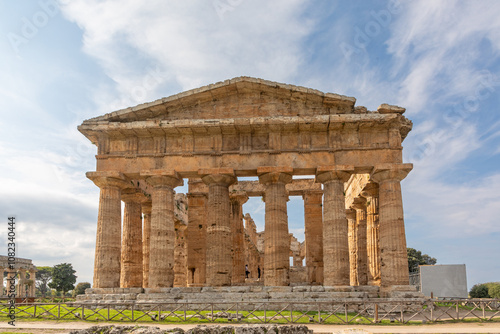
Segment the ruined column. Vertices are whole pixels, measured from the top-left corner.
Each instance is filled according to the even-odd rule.
[[[150,251],[150,246],[151,224],[151,220],[152,204],[150,201],[142,203],[141,208],[143,215],[143,237],[142,241],[143,265],[143,270],[142,287],[147,288],[149,287],[149,273]]]
[[[146,180],[153,188],[151,196],[152,202],[149,267],[149,288],[173,287],[174,275],[173,269],[174,265],[175,231],[174,224],[174,188],[183,185],[182,178],[174,171],[150,171],[152,172],[141,173],[141,175],[146,177]]]
[[[307,272],[307,282],[310,284],[323,284],[323,222],[322,209],[323,191],[308,191],[303,194],[304,205],[305,237],[305,253]]]
[[[189,180],[189,193],[187,194],[188,200],[188,223],[186,232],[187,238],[187,250],[188,286],[203,286],[206,280],[206,240],[207,218],[207,205],[208,197],[207,193],[193,191],[192,187],[194,183],[201,183],[201,180]],[[206,186],[202,183],[205,188]]]
[[[248,201],[248,195],[244,192],[236,192],[230,194],[231,206],[232,233],[233,239],[233,264],[232,283],[233,285],[238,284],[245,283],[245,261],[244,238],[243,216],[242,205]]]
[[[371,177],[376,182],[379,184],[379,204],[380,242],[379,240],[381,255],[381,286],[387,287],[395,285],[409,285],[409,278],[407,256],[403,207],[400,181],[405,178],[412,168],[412,164],[382,164],[375,167]]]
[[[122,192],[122,200],[125,204],[123,222],[123,231],[121,255],[121,266],[120,287],[125,288],[138,287],[142,287],[143,276],[142,229],[142,221],[141,202],[145,200],[145,196],[140,192],[135,189],[127,189]]]
[[[368,285],[380,285],[380,259],[379,236],[378,191],[378,183],[370,182],[365,187],[361,193],[367,200],[367,248],[368,270]]]
[[[323,247],[324,269],[324,286],[348,286],[350,282],[349,265],[348,234],[348,228],[345,209],[344,184],[348,179],[354,170],[353,166],[336,166],[330,167],[317,167],[316,181],[323,184],[324,197],[323,220]]]
[[[358,280],[358,276],[357,265],[358,267],[357,258],[357,235],[356,212],[354,209],[346,209],[346,216],[348,224],[348,238],[349,258],[350,272],[349,270],[350,284],[351,286],[355,286],[359,285]]]
[[[287,206],[288,196],[286,188],[286,184],[292,182],[292,177],[293,169],[288,167],[259,167],[257,171],[260,183],[265,184],[265,193],[264,197],[265,207],[265,231],[264,254],[264,285],[269,286],[289,286],[289,254],[290,248],[288,226]]]
[[[232,246],[233,242],[232,237],[230,213],[231,207],[229,196],[229,186],[236,181],[233,170],[229,168],[220,168],[216,169],[207,169],[199,171],[203,182],[208,185],[209,190],[208,194],[207,217],[207,232],[206,273],[206,285],[211,286],[230,286],[232,278]]]
[[[87,177],[93,181],[100,189],[99,211],[98,216],[95,257],[94,269],[93,288],[117,288],[120,286],[121,248],[121,190],[129,187],[130,183],[126,182],[125,177],[120,172],[87,172]]]
[[[367,255],[367,239],[366,206],[366,199],[363,197],[358,197],[354,199],[352,206],[356,211],[356,230],[357,236],[356,240],[357,254],[357,263],[358,285],[368,285],[368,277],[367,268],[368,264]]]

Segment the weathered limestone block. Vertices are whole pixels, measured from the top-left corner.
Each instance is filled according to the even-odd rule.
[[[124,288],[137,287],[142,287],[143,279],[143,267],[142,238],[142,221],[141,202],[147,199],[142,192],[132,189],[127,189],[122,192],[122,199],[125,203],[123,222],[123,233],[121,255],[121,264],[120,287]]]
[[[266,186],[264,200],[266,204],[265,211],[265,241],[264,264],[264,285],[269,286],[287,286],[289,283],[289,258],[288,256],[290,247],[288,233],[288,226],[287,205],[288,197],[285,185],[292,181],[292,169],[287,167],[261,167],[256,171],[259,175],[259,181]]]
[[[120,286],[121,232],[121,190],[127,188],[129,184],[121,173],[105,172],[87,172],[87,177],[93,181],[100,189],[99,210],[97,228],[93,288],[111,288]]]
[[[182,180],[176,172],[168,172],[156,173],[150,171],[141,174],[146,175],[146,180],[153,188],[151,197],[152,201],[151,231],[150,242],[149,288],[173,287],[174,274],[173,270],[174,264],[175,231],[174,222],[174,188],[183,184]]]
[[[357,255],[356,262],[357,260],[357,265],[358,285],[367,285],[368,281],[367,264],[367,243],[366,208],[366,199],[363,197],[357,197],[354,201],[352,206],[356,211],[356,231],[357,235],[356,240]]]
[[[403,206],[400,181],[405,178],[412,168],[412,164],[383,164],[375,167],[371,176],[373,180],[379,184],[379,210],[380,232],[381,270],[381,286],[385,287],[395,285],[409,285],[409,279],[404,222]]]
[[[208,185],[209,191],[208,196],[207,229],[207,244],[206,283],[210,286],[226,286],[231,285],[233,264],[232,255],[232,248],[231,221],[230,217],[231,207],[228,187],[236,181],[233,170],[228,168],[219,168],[221,169],[199,170],[203,182]]]
[[[349,269],[348,230],[345,210],[344,183],[348,180],[354,169],[352,166],[337,166],[335,167],[318,167],[316,177],[317,182],[323,183],[324,189],[323,247],[324,263],[324,286],[342,286],[350,284]]]
[[[360,193],[367,199],[367,247],[368,269],[368,285],[380,286],[380,258],[379,235],[379,224],[378,201],[379,203],[378,194],[378,184],[370,181]]]
[[[307,281],[310,284],[323,284],[323,223],[322,208],[323,191],[309,191],[304,193],[303,197],[304,203],[305,239],[305,253],[307,272]]]

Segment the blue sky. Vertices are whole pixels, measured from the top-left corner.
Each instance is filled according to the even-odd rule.
[[[381,102],[404,106],[415,127],[403,143],[405,162],[414,162],[414,169],[402,183],[408,245],[437,258],[440,264],[466,264],[469,288],[475,283],[500,280],[500,226],[499,222],[500,198],[500,55],[500,3],[496,1],[341,1],[261,0],[168,1],[98,0],[36,0],[16,1],[0,0],[0,217],[17,216],[17,256],[33,259],[36,265],[53,265],[69,261],[77,269],[78,281],[92,281],[98,198],[98,189],[83,173],[95,169],[95,148],[75,129],[83,120],[122,108],[172,95],[182,91],[234,77],[245,75],[356,97],[357,103],[373,111]],[[292,197],[289,203],[290,230],[303,240],[303,218],[302,199]],[[263,202],[253,198],[243,208],[254,217],[260,231],[264,227]],[[6,240],[6,222],[0,236]]]

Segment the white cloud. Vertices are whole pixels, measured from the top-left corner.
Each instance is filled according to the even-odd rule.
[[[259,76],[274,80],[286,81],[295,74],[301,60],[299,43],[309,30],[308,24],[298,18],[303,1],[245,2],[235,5],[221,15],[211,1],[192,1],[185,3],[151,1],[146,5],[136,1],[69,1],[63,8],[64,14],[79,25],[84,33],[84,50],[99,60],[107,74],[116,82],[120,96],[128,95],[144,82],[148,66],[161,74],[157,79],[135,103],[150,100],[156,88],[162,84],[177,85],[183,90],[241,75]]]

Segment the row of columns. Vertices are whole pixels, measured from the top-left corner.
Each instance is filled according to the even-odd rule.
[[[382,285],[408,285],[406,250],[400,182],[412,168],[409,164],[377,166],[370,178],[379,185],[378,205],[376,205],[375,195],[366,190],[367,202],[355,201],[356,221],[348,223],[345,207],[344,184],[354,172],[353,166],[318,167],[315,180],[323,184],[323,206],[320,193],[304,193],[308,276],[309,282],[322,282],[327,286],[340,286],[353,284],[350,264],[349,237],[356,233],[356,265],[357,271],[356,284],[363,285],[380,278]],[[107,173],[91,172],[87,175],[101,188],[96,246],[94,280],[94,288],[123,287],[171,287],[174,282],[174,255],[175,239],[174,216],[174,188],[184,183],[176,172],[153,171],[141,174],[152,188],[151,195],[151,206],[141,205],[144,195],[130,189],[130,184],[120,173]],[[244,281],[244,255],[242,249],[236,249],[235,245],[243,245],[242,220],[241,206],[246,200],[245,196],[229,196],[229,186],[237,181],[231,168],[201,169],[199,175],[208,188],[206,211],[206,237],[201,240],[205,245],[206,274],[206,286],[230,285]],[[266,285],[275,286],[289,285],[289,245],[286,184],[292,181],[293,169],[288,167],[262,167],[257,169],[260,182],[265,185],[265,218],[264,281]],[[125,202],[123,241],[121,239],[121,199]],[[188,234],[197,227],[189,217]],[[141,211],[144,215],[144,236],[141,230]],[[380,228],[376,227],[377,206]]]

